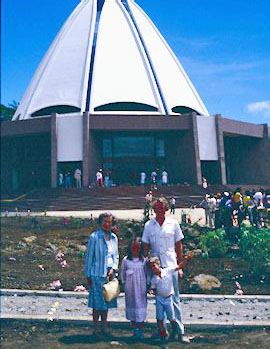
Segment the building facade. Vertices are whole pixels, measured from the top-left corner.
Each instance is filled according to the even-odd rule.
[[[233,183],[270,184],[269,151],[269,126],[245,123],[223,118],[219,115],[210,116],[204,104],[180,63],[158,30],[149,18],[133,0],[82,0],[61,29],[39,66],[11,122],[3,122],[1,126],[2,146],[2,187],[4,191],[26,190],[35,187],[56,187],[59,173],[73,172],[78,166],[82,170],[84,187],[95,181],[95,172],[100,168],[109,173],[114,184],[136,184],[140,171],[144,171],[149,175],[154,169],[161,172],[165,169],[169,174],[171,183],[182,183],[201,184],[203,175],[212,183]]]

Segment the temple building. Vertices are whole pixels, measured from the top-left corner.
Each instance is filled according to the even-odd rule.
[[[59,172],[73,171],[80,167],[83,174],[83,185],[87,187],[95,180],[95,174],[99,168],[110,172],[114,184],[129,184],[131,177],[143,171],[148,174],[157,169],[161,171],[165,169],[170,175],[170,183],[201,184],[203,175],[212,183],[227,184],[270,184],[270,132],[267,124],[258,125],[224,118],[220,115],[209,115],[207,109],[179,61],[149,17],[133,0],[82,0],[67,20],[51,45],[35,73],[12,120],[1,124],[2,148],[2,189],[14,191],[36,187],[56,187]]]

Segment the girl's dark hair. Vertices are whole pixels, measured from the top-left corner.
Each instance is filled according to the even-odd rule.
[[[98,218],[98,224],[100,225],[102,224],[104,219],[110,217],[112,217],[112,224],[113,226],[116,225],[116,220],[114,216],[109,212],[105,212],[105,213],[100,214]]]
[[[128,260],[132,260],[133,256],[132,258],[132,253],[131,248],[133,243],[136,242],[140,243],[141,246],[139,256],[138,256],[141,261],[145,260],[144,259],[143,251],[143,247],[141,239],[137,237],[135,237],[131,239],[128,245],[127,250],[127,258]]]

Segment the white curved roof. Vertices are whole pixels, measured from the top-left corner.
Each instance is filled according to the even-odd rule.
[[[33,116],[48,114],[54,111],[55,107],[63,106],[72,108],[70,110],[83,112],[88,110],[92,113],[131,113],[146,112],[162,114],[174,114],[171,109],[178,106],[194,110],[199,114],[209,115],[197,92],[177,59],[155,26],[138,5],[132,0],[82,0],[65,23],[40,64],[27,90],[13,119],[27,119]]]

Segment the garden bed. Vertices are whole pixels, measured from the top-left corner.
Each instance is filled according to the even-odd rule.
[[[84,274],[84,253],[90,233],[96,229],[96,222],[85,219],[68,219],[43,217],[38,219],[17,217],[18,218],[6,218],[2,218],[1,255],[2,288],[10,288],[48,290],[50,283],[54,280],[60,280],[64,290],[73,290],[78,285],[87,286]],[[264,295],[269,294],[270,280],[268,269],[258,275],[251,273],[249,265],[240,252],[239,246],[234,242],[227,242],[226,253],[219,257],[207,257],[202,249],[201,237],[209,233],[204,229],[193,227],[185,227],[184,232],[185,236],[184,245],[185,254],[189,251],[195,251],[198,255],[194,257],[186,268],[184,278],[181,283],[181,293],[191,293],[199,292],[189,287],[193,277],[199,274],[209,274],[218,278],[221,283],[221,287],[210,292],[218,294],[234,294],[236,290],[236,281],[241,284],[244,294],[249,295],[253,294]],[[121,221],[119,225],[119,234],[120,258],[123,258],[130,235],[134,232],[141,235],[143,226],[137,223]],[[56,256],[59,251],[65,255],[57,260]],[[65,259],[66,263],[62,263]]]

